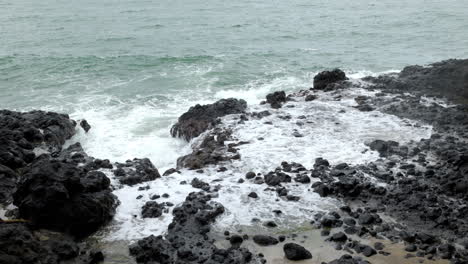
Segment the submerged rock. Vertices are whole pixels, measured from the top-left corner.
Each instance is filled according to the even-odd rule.
[[[171,129],[171,135],[174,137],[180,137],[188,141],[198,136],[205,131],[214,127],[217,122],[217,118],[231,114],[239,114],[244,112],[247,107],[247,103],[241,99],[228,98],[230,99],[222,99],[212,104],[204,105],[197,105],[192,107],[185,113],[179,117],[178,121]]]
[[[14,195],[14,203],[19,209],[20,217],[31,221],[34,226],[68,233],[78,238],[82,238],[96,231],[113,217],[118,202],[116,197],[111,193],[110,180],[100,171],[87,171],[73,163],[52,159],[44,154],[33,163],[22,177],[18,185],[18,189]]]
[[[275,238],[271,236],[265,235],[257,235],[253,236],[253,241],[257,244],[261,246],[266,246],[275,245],[279,243],[278,239]]]

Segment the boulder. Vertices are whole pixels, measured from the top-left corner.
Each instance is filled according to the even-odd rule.
[[[100,171],[87,171],[73,163],[52,159],[46,155],[42,155],[30,166],[19,182],[17,191],[13,195],[15,204],[19,209],[19,216],[28,220],[37,227],[68,233],[77,238],[82,238],[91,234],[112,219],[118,202],[116,197],[111,193],[110,180]]]
[[[157,169],[148,158],[138,159],[136,158],[132,160],[128,160],[124,163],[116,163],[117,168],[114,172],[114,174],[121,184],[124,184],[132,186],[143,182],[152,181],[156,179],[161,177]]]
[[[347,78],[345,74],[342,70],[338,69],[335,69],[331,71],[325,71],[321,72],[314,77],[313,85],[314,89],[320,90],[324,90],[332,84],[342,81],[347,80]]]
[[[266,96],[267,102],[268,103],[272,106],[271,107],[276,109],[281,108],[282,104],[282,103],[286,102],[286,95],[284,91],[276,91],[278,92],[271,93]]]
[[[306,249],[302,246],[294,243],[287,243],[283,246],[283,250],[287,259],[290,260],[296,261],[301,260],[310,259],[312,258],[312,254]]]
[[[204,105],[197,105],[192,107],[185,113],[179,117],[178,121],[171,129],[171,135],[174,137],[180,137],[188,141],[198,136],[205,131],[214,127],[217,122],[217,118],[232,114],[243,114],[247,107],[247,103],[241,99],[228,98],[230,99],[222,99],[212,104]]]
[[[279,243],[278,239],[275,238],[271,236],[265,235],[257,235],[253,236],[253,241],[257,244],[261,246],[266,246],[275,245]]]

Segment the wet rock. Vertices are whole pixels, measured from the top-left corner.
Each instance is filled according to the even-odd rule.
[[[255,178],[256,174],[253,172],[248,172],[245,177],[247,178],[245,179],[251,179]]]
[[[369,144],[369,148],[372,150],[379,152],[380,156],[382,157],[386,157],[392,154],[397,151],[394,149],[398,148],[399,144],[398,142],[392,141],[375,140],[370,143]]]
[[[241,236],[237,235],[234,235],[230,237],[229,242],[230,240],[231,245],[236,246],[238,246],[242,244],[243,242],[243,238]]]
[[[80,125],[86,133],[91,129],[91,127],[89,123],[84,119],[82,120],[81,120],[79,124],[80,124]]]
[[[128,160],[124,163],[116,163],[117,168],[114,172],[114,174],[121,184],[131,185],[130,186],[144,182],[151,181],[161,177],[158,171],[154,166],[151,161],[147,158],[139,159],[136,158],[132,160]]]
[[[417,250],[417,249],[416,245],[412,244],[410,244],[405,247],[405,251],[412,252],[418,251]]]
[[[261,246],[266,246],[275,245],[279,243],[279,241],[275,238],[271,236],[265,235],[257,235],[253,236],[253,241],[257,244]]]
[[[183,204],[173,210],[174,217],[173,222],[169,225],[167,233],[165,237],[152,235],[141,240],[130,246],[130,254],[135,257],[136,263],[158,263],[162,264],[183,263],[237,263],[242,264],[251,262],[252,254],[245,248],[234,247],[227,249],[218,249],[213,243],[213,241],[208,239],[207,234],[210,230],[210,226],[218,216],[224,212],[224,208],[221,204],[213,203],[209,203],[211,197],[201,192],[199,193],[190,193]]]
[[[19,209],[19,213],[22,218],[30,220],[35,226],[68,233],[78,238],[91,234],[112,219],[118,202],[116,197],[111,192],[110,181],[102,172],[94,171],[88,172],[72,163],[52,159],[44,154],[33,163],[22,177],[18,185],[18,189],[14,195],[14,203]]]
[[[58,264],[67,261],[71,261],[77,257],[80,252],[79,246],[70,238],[65,235],[58,233],[43,234],[48,238],[43,240],[38,232],[33,232],[25,223],[16,223],[0,224],[0,263],[11,264],[20,264],[24,263],[33,264]],[[76,262],[79,263],[86,263],[84,262]]]
[[[164,206],[154,201],[149,201],[142,207],[142,211],[141,213],[143,218],[156,218],[162,215],[163,214]]]
[[[271,172],[264,176],[264,179],[265,183],[271,186],[277,186],[284,182],[291,182],[291,177],[285,173],[279,172],[273,173],[275,172]]]
[[[331,241],[338,242],[347,242],[345,241],[349,238],[342,232],[338,232],[338,233],[333,234],[330,239]]]
[[[267,101],[271,106],[273,108],[277,109],[282,107],[282,103],[286,102],[286,95],[284,91],[278,91],[267,95],[266,97]]]
[[[194,178],[191,183],[192,187],[195,188],[201,189],[205,191],[209,191],[210,187],[211,186],[207,183],[202,181],[197,178]]]
[[[317,99],[318,97],[316,95],[310,94],[306,96],[305,99],[306,102],[312,101]]]
[[[301,260],[310,259],[312,258],[312,254],[306,249],[300,245],[293,243],[287,243],[283,246],[283,250],[287,259],[295,261]]]
[[[346,254],[337,259],[332,261],[327,264],[370,264],[370,262],[363,260],[359,259],[361,258],[351,256],[351,255]]]
[[[202,141],[199,145],[195,146],[192,153],[182,157],[178,158],[177,163],[177,168],[183,168],[183,167],[194,170],[200,169],[208,165],[216,165],[222,162],[232,160],[236,160],[240,159],[240,155],[237,153],[232,153],[227,151],[228,147],[223,143],[227,140],[231,140],[232,131],[219,128],[215,128],[211,133],[205,136]]]
[[[166,170],[163,174],[163,176],[168,176],[174,173],[178,173],[180,174],[181,172],[174,168],[173,168]]]
[[[332,84],[342,81],[347,80],[345,73],[339,69],[335,69],[331,71],[325,71],[321,72],[314,77],[313,85],[314,89],[320,90],[324,90]]]
[[[393,91],[419,93],[424,95],[445,97],[460,103],[466,103],[468,99],[468,89],[466,89],[466,73],[468,70],[468,60],[452,59],[432,64],[427,67],[423,67],[417,65],[405,67],[398,75],[384,75],[377,77],[368,77],[364,79],[375,84],[375,88],[382,89],[385,91]]]
[[[258,196],[256,192],[252,192],[248,194],[248,197],[254,198],[254,199],[258,198]]]
[[[192,107],[185,113],[179,117],[178,121],[171,129],[171,135],[174,137],[180,137],[188,141],[198,136],[205,131],[214,127],[218,121],[217,118],[231,114],[240,114],[244,112],[248,104],[244,100],[240,100],[232,98],[228,99],[222,99],[212,104],[204,105],[197,105]]]
[[[293,179],[297,182],[307,184],[305,183],[310,183],[311,181],[310,177],[304,174],[301,174],[297,176]]]

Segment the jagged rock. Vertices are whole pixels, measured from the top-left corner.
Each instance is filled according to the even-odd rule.
[[[312,257],[312,255],[308,250],[301,246],[297,244],[293,243],[287,243],[283,246],[283,250],[287,259],[295,261],[309,259],[313,258]]]
[[[177,163],[177,168],[200,169],[207,165],[215,165],[221,162],[227,161],[235,159],[240,159],[240,155],[228,152],[227,151],[228,148],[224,145],[224,141],[230,139],[232,132],[228,130],[220,129],[216,129],[204,138],[200,145],[194,147],[193,153],[178,158]]]
[[[171,129],[171,135],[174,137],[181,137],[188,141],[198,136],[205,131],[214,127],[217,118],[231,114],[241,114],[246,110],[247,104],[244,100],[240,99],[228,98],[230,99],[222,99],[212,104],[204,105],[197,105],[192,107],[185,113],[179,117],[178,121]]]
[[[164,209],[164,205],[162,204],[160,204],[154,201],[148,201],[142,208],[142,217],[145,218],[156,218],[162,215]]]
[[[284,91],[278,91],[267,95],[266,97],[267,101],[271,106],[271,107],[276,109],[281,108],[282,104],[282,103],[286,102],[286,95]]]
[[[114,172],[114,174],[120,183],[132,186],[133,185],[138,184],[143,182],[152,181],[156,179],[161,177],[157,169],[148,158],[138,159],[136,158],[132,160],[128,160],[124,163],[116,163],[117,168]]]
[[[25,224],[21,223],[0,223],[0,264],[21,264],[25,263],[32,264],[57,264],[74,259],[79,255],[80,251],[78,244],[65,235],[57,233],[50,233],[46,234],[47,239],[42,239]],[[91,262],[81,261],[85,258],[83,258],[74,262],[74,263],[91,264]]]
[[[18,178],[25,166],[31,163],[36,157],[36,153],[43,152],[58,153],[67,139],[69,139],[74,135],[76,122],[70,119],[67,115],[41,111],[21,112],[17,112],[6,110],[0,110],[0,203],[9,203],[12,199],[11,195],[15,191]]]
[[[210,187],[211,186],[207,183],[202,181],[197,178],[194,178],[191,183],[192,187],[195,188],[201,189],[205,191],[209,191]]]
[[[86,133],[91,129],[91,127],[89,123],[84,119],[82,120],[81,120],[79,124],[80,124],[80,125]]]
[[[173,210],[174,219],[168,228],[167,234],[164,239],[162,236],[150,236],[141,240],[130,246],[130,254],[135,257],[137,263],[158,263],[162,264],[185,263],[206,263],[210,264],[225,263],[238,263],[240,264],[249,263],[252,258],[252,254],[245,248],[234,247],[227,249],[218,249],[213,243],[213,241],[208,239],[207,234],[210,230],[210,226],[217,216],[224,212],[224,207],[216,203],[209,204],[211,197],[201,192],[199,193],[190,193],[183,204]]]
[[[66,232],[78,238],[82,238],[96,231],[103,225],[112,219],[118,202],[116,197],[111,193],[110,180],[100,171],[87,171],[73,163],[52,159],[48,156],[42,154],[28,169],[19,182],[18,189],[14,194],[14,203],[19,209],[19,213],[22,218],[29,220],[37,227]]]
[[[313,88],[319,90],[323,90],[330,86],[330,85],[338,82],[341,81],[347,80],[347,78],[344,72],[339,69],[335,69],[331,71],[325,71],[321,72],[314,77]]]

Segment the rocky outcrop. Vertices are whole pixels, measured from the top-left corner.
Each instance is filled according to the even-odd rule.
[[[193,152],[185,156],[178,158],[177,163],[177,168],[200,169],[208,165],[215,165],[227,161],[231,160],[240,159],[240,155],[238,154],[236,149],[225,145],[225,141],[233,139],[231,137],[232,131],[216,128],[208,135],[206,135],[201,143],[193,148]]]
[[[468,59],[460,60],[453,59],[431,64],[426,67],[416,65],[406,67],[398,74],[383,75],[376,77],[367,77],[364,79],[374,84],[376,88],[391,92],[408,92],[422,95],[439,96],[445,97],[458,103],[468,104]]]
[[[77,238],[82,238],[96,231],[103,225],[112,219],[117,205],[117,198],[110,192],[110,180],[100,171],[87,171],[73,163],[51,158],[50,156],[42,155],[29,166],[18,184],[18,189],[14,195],[14,203],[19,209],[20,217],[29,220],[36,227],[69,233]]]
[[[239,114],[244,112],[247,107],[247,103],[241,99],[228,98],[230,99],[222,99],[212,104],[204,105],[197,105],[192,107],[185,113],[179,117],[178,121],[171,129],[171,135],[174,137],[180,137],[188,141],[198,136],[205,131],[214,127],[218,121],[217,118],[232,114]]]
[[[75,121],[69,119],[68,115],[60,114],[49,112],[37,111],[25,112],[23,113],[5,110],[0,110],[0,163],[12,169],[18,169],[23,167],[32,161],[35,157],[34,148],[39,147],[51,153],[55,153],[61,150],[61,146],[75,133]]]
[[[0,203],[11,202],[11,195],[15,190],[17,181],[22,169],[34,160],[37,152],[43,152],[58,153],[65,141],[75,134],[75,121],[71,120],[67,115],[41,111],[21,112],[17,112],[6,110],[0,110]]]
[[[314,77],[313,86],[314,89],[321,90],[328,90],[333,89],[333,85],[341,81],[343,81],[347,80],[347,78],[345,74],[342,70],[338,69],[335,69],[331,71],[325,71],[321,72]]]
[[[148,158],[138,159],[136,158],[132,160],[128,160],[124,163],[116,163],[117,168],[114,172],[114,174],[121,184],[131,185],[130,186],[144,182],[151,181],[161,177],[159,172]]]
[[[88,252],[81,250],[79,245],[69,237],[62,234],[49,232],[40,234],[31,230],[29,226],[23,223],[0,223],[0,264],[21,264],[25,263],[32,264],[56,264],[72,261],[77,264],[96,264],[103,260],[101,252]]]
[[[252,254],[246,249],[237,247],[232,247],[228,249],[220,249],[213,245],[214,241],[209,239],[207,234],[210,230],[210,226],[217,217],[224,212],[224,207],[216,203],[210,203],[211,197],[203,192],[198,193],[190,193],[183,204],[173,210],[174,217],[173,222],[169,225],[166,237],[158,236],[150,236],[141,240],[130,246],[130,254],[133,255],[138,263],[159,263],[163,264],[182,263],[208,263],[212,264],[225,263],[236,263],[241,264],[250,262],[252,258]]]

